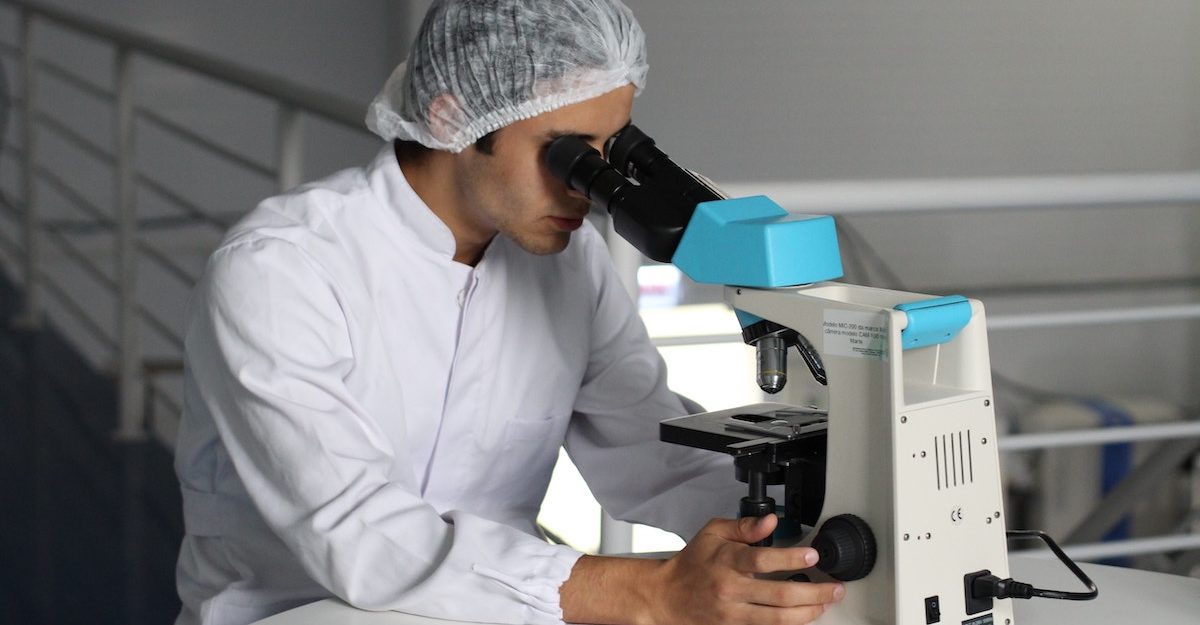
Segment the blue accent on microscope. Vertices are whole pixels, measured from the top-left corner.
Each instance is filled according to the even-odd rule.
[[[695,282],[765,288],[774,288],[807,284],[841,277],[843,272],[834,219],[825,215],[805,215],[790,213],[764,195],[698,203],[671,261]]]
[[[907,313],[907,326],[901,333],[902,348],[906,350],[940,344],[950,341],[969,323],[972,313],[970,302],[962,295],[952,295],[896,305],[894,309]]]
[[[740,325],[744,328],[764,320],[762,318],[735,308],[734,311]]]

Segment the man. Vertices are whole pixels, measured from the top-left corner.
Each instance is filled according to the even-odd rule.
[[[544,147],[558,135],[579,135],[598,146],[629,121],[632,101],[646,74],[643,34],[628,9],[615,0],[450,0],[431,7],[407,63],[395,72],[369,112],[368,126],[392,142],[371,164],[267,200],[237,225],[214,254],[193,300],[186,338],[185,410],[177,450],[187,529],[179,560],[180,624],[248,622],[329,595],[365,609],[402,611],[449,619],[510,623],[805,623],[841,596],[841,586],[758,580],[753,574],[804,568],[816,561],[813,550],[749,548],[773,529],[774,520],[704,520],[728,514],[743,490],[723,457],[656,442],[657,421],[684,411],[667,387],[664,367],[613,272],[600,236],[585,220],[588,202],[551,176],[543,163]],[[603,506],[616,517],[660,526],[695,539],[677,556],[664,561],[585,556],[539,539],[534,521],[560,446],[565,446]]]

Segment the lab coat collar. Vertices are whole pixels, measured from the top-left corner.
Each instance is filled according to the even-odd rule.
[[[438,254],[452,259],[456,250],[456,242],[452,231],[428,206],[412,188],[401,170],[392,146],[389,142],[381,150],[373,162],[368,166],[366,175],[369,186],[383,204],[393,210],[404,226],[411,230],[416,241]]]

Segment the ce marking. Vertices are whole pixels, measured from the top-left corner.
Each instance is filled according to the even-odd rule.
[[[960,507],[951,510],[950,515],[950,519],[956,526],[962,523],[964,519],[963,509]]]

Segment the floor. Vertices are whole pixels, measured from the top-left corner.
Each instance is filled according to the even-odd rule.
[[[180,605],[174,591],[174,563],[182,533],[180,500],[169,453],[155,442],[128,443],[113,441],[116,407],[113,381],[92,369],[49,327],[33,332],[14,329],[11,323],[20,294],[0,276],[0,564],[0,624],[117,624],[130,625],[172,623]]]

